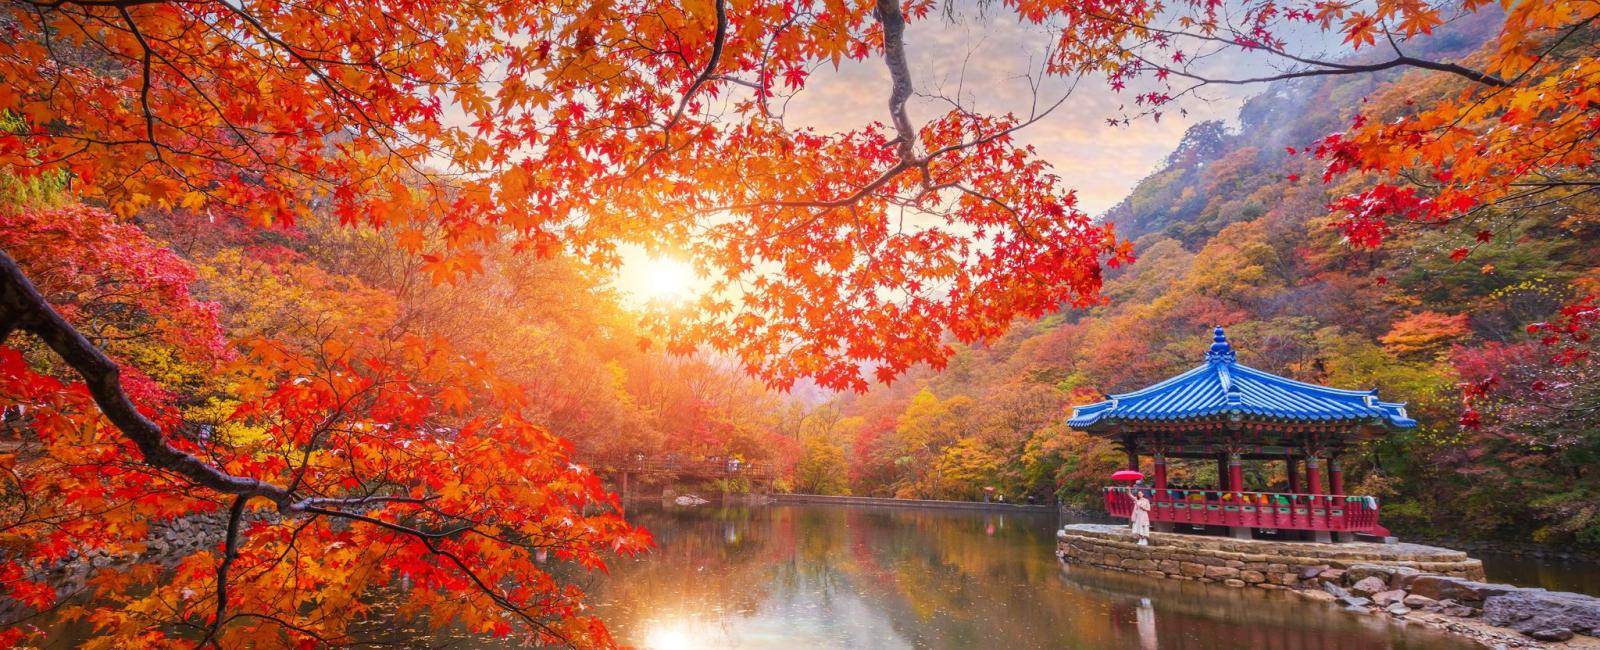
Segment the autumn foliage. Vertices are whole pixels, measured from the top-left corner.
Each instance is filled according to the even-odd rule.
[[[919,430],[878,426],[856,436],[851,456],[852,493],[962,498],[979,487],[1091,505],[1106,474],[1126,461],[1099,441],[1059,426],[1068,408],[1168,378],[1198,364],[1207,324],[1225,324],[1245,363],[1320,384],[1379,389],[1386,398],[1404,400],[1421,429],[1372,441],[1344,461],[1350,489],[1383,498],[1385,524],[1405,535],[1470,536],[1591,547],[1600,542],[1599,480],[1589,467],[1600,452],[1595,350],[1596,232],[1592,83],[1596,39],[1594,3],[1329,3],[1075,2],[1054,63],[1066,70],[1102,75],[1135,97],[1108,128],[1137,128],[1138,120],[1176,115],[1226,86],[1265,84],[1239,111],[1237,128],[1219,120],[1193,124],[1167,160],[1106,215],[1136,246],[1138,262],[1107,277],[1107,305],[1018,324],[998,341],[961,348],[944,373],[918,372],[895,385],[841,400],[845,414],[870,422],[920,420],[927,404],[975,401],[931,448],[907,451]],[[1346,42],[1348,57],[1325,58],[1299,41],[1309,29]],[[1286,477],[1270,466],[1246,467],[1247,485],[1287,490]],[[1216,471],[1205,463],[1171,468],[1185,479],[1209,485]],[[898,470],[924,464],[945,472],[941,480]],[[1028,14],[1056,18],[1046,3],[1017,3]],[[1219,57],[1265,65],[1207,66]],[[1032,390],[1049,398],[1029,403],[1014,398]]]
[[[1012,135],[1042,116],[985,115],[957,109],[914,126],[904,110],[913,79],[904,59],[904,27],[932,5],[635,4],[256,4],[100,1],[8,4],[0,48],[0,162],[16,195],[5,209],[4,406],[13,447],[6,452],[5,593],[33,612],[5,632],[9,642],[55,625],[86,625],[108,644],[335,644],[357,639],[379,593],[398,592],[397,614],[443,628],[579,645],[611,644],[571,583],[554,578],[545,562],[598,570],[607,554],[645,549],[649,536],[623,522],[620,505],[544,422],[582,429],[558,400],[583,394],[550,387],[544,361],[495,349],[503,334],[450,325],[508,326],[438,310],[429,300],[467,307],[472,299],[415,286],[474,282],[504,268],[511,253],[608,270],[628,245],[692,259],[714,282],[694,304],[656,314],[632,344],[725,352],[777,387],[807,376],[828,387],[859,387],[950,356],[945,333],[970,341],[998,335],[1012,319],[1097,300],[1101,263],[1128,257],[1107,225],[1091,223],[1046,165]],[[814,65],[882,57],[892,73],[888,121],[833,134],[785,124],[772,102],[800,90]],[[220,543],[170,566],[143,559],[152,526],[207,520]],[[752,448],[726,405],[694,404],[694,449]],[[80,595],[40,587],[51,570],[102,557]],[[496,371],[495,356],[513,360],[513,381]],[[372,247],[403,251],[411,261],[362,252]],[[328,222],[363,234],[340,242]],[[199,276],[212,303],[190,294]],[[168,251],[181,245],[200,267]]]
[[[1000,2],[1024,21],[1061,27],[1045,71],[1060,76],[1096,75],[1133,97],[1112,127],[1180,110],[1209,86],[1402,73],[1429,81],[1416,106],[1394,85],[1339,126],[1286,146],[1299,171],[1335,190],[1307,208],[1330,239],[1287,250],[1289,239],[1215,210],[1187,242],[1152,242],[1135,276],[1171,280],[1171,295],[1123,278],[1109,296],[1145,306],[1090,325],[1064,322],[1063,309],[1104,306],[1105,270],[1132,262],[1133,244],[1080,210],[1069,184],[1019,138],[1063,102],[1041,97],[1030,114],[987,114],[955,101],[916,124],[906,106],[919,81],[906,53],[919,22],[936,18],[936,2],[428,3],[16,0],[0,10],[0,409],[0,598],[21,604],[0,642],[26,642],[64,626],[92,630],[101,645],[308,645],[358,642],[391,614],[429,628],[584,646],[613,644],[570,576],[650,546],[584,456],[675,449],[706,455],[767,456],[808,487],[971,499],[992,482],[1046,495],[1091,480],[1108,450],[1058,426],[1063,407],[1102,386],[1159,376],[1175,358],[1163,334],[1270,312],[1285,283],[1316,273],[1321,299],[1338,300],[1387,283],[1370,256],[1408,235],[1447,246],[1452,266],[1549,225],[1549,205],[1582,206],[1594,183],[1594,1],[1512,3],[1487,47],[1454,61],[1418,52],[1430,33],[1493,8],[1481,2],[1242,2]],[[1590,378],[1594,302],[1564,294],[1569,307],[1527,328],[1545,340],[1463,352],[1449,342],[1487,326],[1414,299],[1399,317],[1356,316],[1343,332],[1269,319],[1264,355],[1305,375],[1384,379],[1437,399],[1447,360],[1460,370],[1469,402],[1504,416],[1546,394],[1582,407],[1593,396],[1527,359],[1554,360],[1571,377]],[[758,388],[709,363],[656,356],[659,351],[731,359],[766,386],[857,389],[960,362],[1019,323],[1046,330],[979,397],[920,391],[783,421]],[[786,122],[783,106],[822,66],[882,65],[883,119],[832,132]],[[646,306],[644,319],[619,316],[602,280],[633,249],[691,260],[710,285],[686,304]],[[206,526],[217,544],[173,560],[146,553],[156,528]],[[1220,161],[1201,174],[1217,196],[1244,188],[1259,148]],[[1205,61],[1236,53],[1289,66],[1261,77],[1219,77]],[[1296,29],[1337,36],[1349,56],[1325,61],[1297,53]],[[88,565],[81,593],[60,593],[51,573]],[[1168,165],[1199,165],[1221,149],[1201,145],[1176,152]],[[1341,354],[1296,357],[1310,339]]]

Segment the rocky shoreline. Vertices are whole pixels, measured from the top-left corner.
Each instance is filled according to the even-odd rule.
[[[227,524],[225,511],[195,514],[167,521],[153,523],[140,551],[136,553],[112,554],[103,549],[93,549],[83,553],[73,551],[64,559],[32,577],[55,587],[58,599],[70,598],[82,591],[98,569],[140,562],[158,562],[169,565],[201,549],[219,547]],[[0,621],[15,620],[28,614],[20,603],[0,597]]]
[[[1585,595],[1477,581],[1432,574],[1406,567],[1363,564],[1340,568],[1329,567],[1310,575],[1294,592],[1307,600],[1335,603],[1353,610],[1417,621],[1497,647],[1600,647],[1600,599]]]
[[[1167,579],[1217,583],[1230,587],[1288,590],[1307,600],[1343,606],[1347,609],[1420,623],[1497,648],[1541,647],[1600,648],[1600,597],[1483,582],[1482,564],[1461,551],[1414,544],[1324,544],[1233,539],[1156,533],[1148,546],[1140,546],[1124,526],[1072,524],[1058,532],[1058,556],[1064,561]]]

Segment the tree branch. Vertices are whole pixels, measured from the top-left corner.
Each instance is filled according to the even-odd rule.
[[[70,366],[84,381],[93,400],[107,419],[135,445],[148,465],[180,475],[196,485],[232,495],[268,498],[285,510],[294,500],[290,492],[281,487],[250,478],[229,474],[170,444],[160,427],[143,415],[121,387],[119,367],[55,310],[27,277],[9,254],[0,249],[0,323],[14,324],[16,328],[33,333]]]
[[[670,138],[670,133],[685,113],[688,105],[704,84],[713,79],[721,58],[726,42],[728,27],[728,17],[726,11],[725,0],[715,0],[714,7],[716,24],[711,51],[704,69],[694,80],[681,98],[675,112],[663,127],[664,137]]]
[[[898,0],[878,0],[875,14],[883,28],[885,63],[889,70],[892,82],[891,92],[888,104],[893,124],[898,135],[897,150],[901,161],[914,160],[917,138],[904,107],[912,93],[913,87],[905,52],[904,33],[907,25]]]
[[[702,87],[711,80],[720,78],[716,73],[726,43],[728,24],[725,0],[715,0],[714,5],[716,25],[711,49],[705,68],[698,74],[680,99],[676,109],[671,117],[664,123],[662,131],[662,143],[648,153],[628,175],[633,176],[645,168],[659,156],[671,148],[672,133],[685,114],[689,104]]]
[[[217,644],[215,636],[225,621],[228,599],[228,578],[230,569],[238,554],[240,523],[248,497],[242,495],[236,497],[230,510],[225,537],[224,553],[216,573],[216,604],[213,622],[204,639],[196,645],[202,647],[209,643]]]

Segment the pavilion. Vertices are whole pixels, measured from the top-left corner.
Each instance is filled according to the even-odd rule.
[[[1175,525],[1227,528],[1234,538],[1250,539],[1256,531],[1269,531],[1280,537],[1349,541],[1356,533],[1386,538],[1389,531],[1378,524],[1378,501],[1372,497],[1346,494],[1339,457],[1352,444],[1368,436],[1416,427],[1416,421],[1407,417],[1404,404],[1379,401],[1376,391],[1342,390],[1300,382],[1239,364],[1222,328],[1217,327],[1203,365],[1140,390],[1111,396],[1108,400],[1075,408],[1068,424],[1075,429],[1114,440],[1127,452],[1128,468],[1138,470],[1140,454],[1153,456],[1153,488],[1109,487],[1105,490],[1106,507],[1113,516],[1130,517],[1133,490],[1144,489],[1150,498],[1152,528],[1171,532]],[[1168,486],[1168,459],[1215,460],[1220,484],[1213,488]],[[1281,461],[1287,466],[1288,492],[1258,492],[1245,489],[1242,468],[1243,460]]]

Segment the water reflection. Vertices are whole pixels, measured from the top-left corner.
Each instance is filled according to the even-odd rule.
[[[1568,591],[1600,596],[1600,566],[1593,562],[1553,560],[1524,555],[1488,552],[1474,552],[1472,556],[1483,560],[1488,580],[1532,587],[1540,587],[1555,591]]]
[[[654,531],[660,549],[644,558],[614,566],[612,575],[593,587],[601,613],[621,642],[649,648],[1090,648],[1468,648],[1473,646],[1421,628],[1343,612],[1332,606],[1300,602],[1285,594],[1158,580],[1063,565],[1053,557],[1053,518],[1022,515],[824,506],[775,506],[638,513],[634,517]]]

